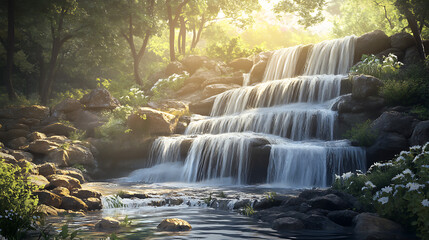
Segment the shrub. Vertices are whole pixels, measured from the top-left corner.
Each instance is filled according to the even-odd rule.
[[[241,214],[248,216],[250,216],[254,215],[255,212],[253,207],[251,205],[247,204],[241,211]]]
[[[383,56],[382,60],[373,55],[362,55],[361,62],[351,68],[350,72],[354,74],[364,74],[371,75],[378,78],[383,79],[389,79],[393,77],[399,73],[399,69],[403,64],[397,60],[397,56],[391,53],[387,57]]]
[[[170,96],[172,92],[179,90],[182,86],[183,87],[185,81],[189,76],[189,72],[188,74],[186,71],[181,74],[174,74],[164,79],[159,79],[154,85],[151,89],[152,94],[151,101],[155,101],[155,102],[168,98],[169,94]]]
[[[423,121],[429,119],[429,109],[423,106],[419,105],[415,106],[414,106],[410,112],[413,114],[415,114],[417,118]]]
[[[255,47],[251,49],[244,45],[240,37],[234,37],[219,43],[215,43],[207,47],[206,51],[208,56],[214,58],[221,60],[225,62],[230,62],[230,61],[238,58],[251,56],[251,55],[265,51],[262,47]]]
[[[140,107],[146,105],[148,101],[148,98],[141,89],[135,86],[131,88],[130,88],[128,93],[125,95],[119,98],[121,102],[123,105],[127,105],[133,107]]]
[[[88,89],[70,88],[70,90],[67,90],[63,92],[59,92],[55,93],[54,98],[50,100],[50,104],[48,105],[54,106],[58,104],[64,100],[69,98],[76,99],[81,99],[85,94],[89,93],[89,90]],[[68,88],[66,85],[64,88]]]
[[[374,143],[378,136],[376,132],[371,129],[371,122],[372,121],[368,120],[363,123],[357,124],[351,129],[346,132],[345,137],[361,146],[369,147],[370,146]]]
[[[69,138],[71,140],[81,141],[85,140],[86,136],[86,131],[77,129],[76,130],[70,133]]]
[[[366,174],[356,173],[358,174],[348,173],[344,174],[341,177],[337,176],[332,188],[344,191],[358,197],[367,210],[374,209],[382,216],[393,220],[417,232],[417,235],[423,239],[429,239],[429,151],[429,142],[422,147],[418,146],[411,147],[409,151],[403,151],[393,159],[385,163],[374,163],[370,168]]]
[[[102,138],[108,139],[124,134],[127,130],[127,129],[126,125],[128,116],[133,112],[133,108],[131,106],[125,105],[126,106],[121,106],[114,109],[113,111],[104,113],[104,117],[108,120],[104,124],[96,129],[96,136]]]
[[[8,239],[21,239],[29,229],[35,229],[36,225],[36,220],[38,219],[37,206],[38,198],[32,195],[33,191],[37,190],[37,187],[29,182],[26,176],[29,170],[28,166],[22,168],[11,164],[5,163],[4,160],[0,160],[0,225],[1,227],[0,234]]]
[[[384,80],[384,85],[381,89],[381,96],[383,96],[387,104],[392,105],[410,105],[416,103],[417,91],[419,87],[414,81],[410,80],[398,80],[400,81],[392,80]]]

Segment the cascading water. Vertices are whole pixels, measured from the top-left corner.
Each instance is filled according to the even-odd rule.
[[[341,75],[320,75],[324,74],[346,74],[352,63],[356,38],[352,36],[341,39],[327,41],[314,45],[308,53],[303,76],[292,78],[296,73],[297,64],[303,46],[293,47],[276,51],[269,60],[264,76],[263,83],[231,90],[218,95],[215,100],[210,117],[191,121],[184,136],[158,138],[153,145],[149,163],[151,168],[141,169],[131,174],[130,179],[148,182],[176,181],[189,182],[209,181],[216,179],[227,184],[246,184],[255,182],[274,184],[286,187],[326,187],[332,182],[334,174],[357,170],[365,171],[365,152],[361,148],[353,147],[345,140],[334,140],[334,132],[337,113],[331,110],[332,105],[340,95],[342,79],[347,76]],[[248,85],[245,80],[242,85]]]

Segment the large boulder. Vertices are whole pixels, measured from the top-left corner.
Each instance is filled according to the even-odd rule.
[[[33,132],[27,135],[27,138],[29,142],[33,142],[37,140],[46,138],[47,136],[43,133],[39,132],[35,131],[37,132]]]
[[[381,133],[381,132],[392,133],[396,133],[400,134],[406,138],[409,138],[413,132],[413,130],[417,123],[416,119],[406,114],[395,111],[389,111],[384,113],[373,122],[371,128],[375,131]]]
[[[88,109],[98,110],[109,109],[113,109],[119,106],[120,104],[118,100],[112,96],[108,90],[103,88],[98,88],[93,90],[89,93],[84,95],[80,100],[81,103]]]
[[[101,193],[93,190],[83,189],[76,189],[71,193],[73,197],[74,196],[77,197],[81,199],[94,198],[99,198],[101,197]]]
[[[173,61],[168,64],[165,70],[165,74],[168,76],[170,76],[174,74],[179,74],[186,70],[185,69],[182,63],[181,63],[177,61]]]
[[[76,131],[77,130],[75,127],[71,126],[65,124],[60,122],[56,122],[44,127],[39,131],[41,132],[50,135],[60,135],[69,136],[71,133]]]
[[[237,74],[232,75],[234,76],[223,76],[209,79],[203,82],[202,86],[204,87],[209,85],[216,84],[235,84],[242,85],[243,83],[243,74],[241,73]]]
[[[81,130],[92,131],[97,127],[101,126],[103,123],[100,117],[96,114],[91,111],[80,109],[77,110],[72,112],[67,113],[66,115],[66,119],[72,122],[77,128],[81,129]]]
[[[386,161],[393,158],[395,154],[399,153],[401,151],[408,149],[409,147],[408,139],[403,136],[397,133],[380,133],[375,142],[371,147],[367,148],[366,153],[368,166],[375,162]]]
[[[88,206],[80,199],[73,196],[64,196],[60,199],[62,199],[62,204],[61,202],[60,208],[67,210],[77,211],[84,210],[82,211],[86,211],[88,210]]]
[[[374,214],[368,213],[361,213],[354,218],[355,227],[354,230],[355,233],[361,235],[368,235],[376,233],[386,233],[390,234],[395,233],[403,233],[403,228],[398,224],[392,221],[378,216]],[[365,237],[361,239],[366,239]]]
[[[61,204],[61,197],[57,195],[46,190],[40,190],[42,191],[37,191],[33,192],[34,195],[38,197],[40,205],[41,204],[43,204],[57,208],[59,208]]]
[[[204,97],[207,98],[224,92],[235,88],[239,88],[240,86],[241,85],[233,84],[211,84],[213,85],[209,85],[204,88],[203,93]]]
[[[410,34],[406,32],[400,32],[390,36],[391,44],[392,48],[396,48],[401,50],[403,51],[411,47],[416,45],[416,42],[413,36]]]
[[[232,61],[227,65],[233,68],[233,69],[240,70],[247,73],[248,72],[250,71],[253,65],[253,61],[248,59],[249,58],[240,58]]]
[[[142,107],[128,117],[128,127],[134,131],[148,134],[152,134],[167,135],[173,133],[176,125],[175,116],[171,114],[146,107]]]
[[[26,137],[26,136],[31,133],[27,130],[21,129],[11,129],[7,131],[6,130],[4,137],[3,136],[0,140],[7,141],[9,141],[18,138],[22,137]]]
[[[57,112],[67,113],[75,111],[81,109],[83,107],[80,101],[76,99],[68,98],[58,104],[54,106],[52,110],[53,110],[54,113]]]
[[[329,219],[337,224],[344,226],[350,226],[353,224],[353,220],[356,215],[358,215],[358,213],[354,211],[350,210],[338,210],[336,211],[332,211],[327,214],[327,216]]]
[[[84,203],[88,206],[88,211],[101,210],[102,208],[102,202],[100,198],[95,198],[91,197],[91,198],[82,199]]]
[[[25,151],[17,150],[9,150],[8,153],[13,156],[17,159],[24,159],[30,162],[32,162],[34,157],[31,153]]]
[[[50,183],[48,187],[47,185],[47,188],[52,189],[54,189],[58,187],[62,187],[66,188],[70,190],[78,188],[80,189],[81,187],[79,180],[76,179],[72,177],[66,175],[62,175],[54,174],[46,177],[48,179]]]
[[[404,64],[407,65],[415,64],[421,61],[420,55],[418,50],[416,46],[414,46],[409,48],[405,51],[405,55],[403,61]]]
[[[110,230],[115,229],[120,227],[120,223],[119,221],[114,219],[110,217],[106,217],[104,218],[95,224],[95,228],[98,229]]]
[[[363,54],[377,54],[391,47],[391,41],[390,39],[383,31],[379,30],[375,30],[375,31],[368,33],[365,34],[357,38],[355,49],[355,53],[354,55],[355,57],[354,62],[357,63],[361,58]]]
[[[28,145],[29,144],[27,140],[27,138],[23,137],[18,137],[20,138],[16,138],[8,142],[7,145],[12,149],[18,150],[21,149],[25,149]]]
[[[313,198],[308,201],[308,202],[312,207],[313,208],[331,210],[343,210],[349,207],[350,207],[348,203],[336,195],[334,194],[326,194],[328,195]]]
[[[295,218],[289,217],[282,217],[284,218],[279,218],[273,221],[273,229],[280,230],[278,231],[287,230],[299,230],[304,229],[305,225],[304,224],[301,220]]]
[[[202,115],[206,115],[206,116],[210,115],[211,110],[213,105],[216,98],[216,96],[213,96],[198,102],[190,103],[189,108],[190,112]]]
[[[379,88],[383,86],[383,83],[378,79],[374,77],[366,75],[359,75],[357,76],[353,76],[352,81],[352,98],[359,99],[364,99],[370,96],[377,96],[378,94]]]
[[[191,55],[186,57],[181,61],[185,69],[191,74],[195,73],[198,69],[202,67],[208,60],[208,58],[204,56],[199,56]]]
[[[18,162],[17,161],[15,157],[11,155],[0,151],[0,159],[6,160],[5,161],[6,163],[10,163],[14,164]]]
[[[218,72],[211,70],[200,69],[195,72],[195,73],[185,80],[185,85],[186,85],[190,83],[196,83],[200,85],[204,84],[202,83],[210,79],[219,77],[220,75]]]
[[[64,187],[56,187],[55,189],[51,190],[51,192],[57,195],[62,197],[63,196],[69,196],[70,194],[70,193],[69,189],[68,189]]]
[[[253,66],[250,72],[250,84],[261,82],[263,79],[264,74],[268,61],[268,59],[264,59],[253,65]]]
[[[410,144],[411,146],[416,145],[423,145],[428,142],[429,142],[429,120],[425,121],[423,121],[418,123],[414,129],[410,139]]]
[[[180,89],[176,92],[176,95],[179,96],[183,96],[188,95],[194,93],[195,93],[200,90],[201,90],[201,84],[196,82],[193,82],[186,84]]]
[[[47,177],[48,176],[56,173],[56,166],[52,163],[43,163],[45,164],[38,165],[38,170],[40,175]]]
[[[58,143],[53,141],[49,141],[51,140],[47,138],[45,139],[40,139],[30,143],[29,147],[29,151],[40,154],[47,154],[51,151],[56,149],[62,145]]]
[[[165,219],[157,226],[158,230],[163,231],[188,231],[192,229],[191,225],[186,221],[181,219],[173,218],[169,218],[171,219]]]
[[[48,117],[50,112],[48,107],[37,105],[31,105],[33,106],[17,107],[16,107],[0,109],[0,118],[17,119],[25,118],[26,119],[33,119],[42,120]]]
[[[398,60],[402,62],[405,56],[405,51],[398,48],[389,48],[381,52],[376,55],[377,58],[382,59],[385,57],[389,56],[389,54],[392,54],[396,56]]]
[[[361,113],[376,112],[380,111],[384,106],[385,108],[385,101],[383,98],[374,96],[367,97],[366,99],[359,99],[353,98],[351,94],[346,94],[348,95],[341,96],[339,100],[334,105],[332,109],[337,111],[341,114],[346,113]]]
[[[29,182],[38,187],[41,189],[43,189],[47,186],[49,185],[49,181],[42,175],[38,175],[32,174],[27,177],[29,181]]]

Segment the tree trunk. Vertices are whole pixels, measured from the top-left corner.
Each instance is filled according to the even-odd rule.
[[[7,54],[6,73],[5,84],[7,88],[9,100],[15,100],[17,96],[16,95],[13,85],[12,81],[13,65],[14,50],[15,38],[14,24],[15,16],[14,18],[15,13],[14,12],[15,6],[14,0],[8,0],[8,27],[7,48]]]
[[[60,40],[56,38],[53,42],[51,56],[48,67],[47,71],[48,73],[46,78],[42,87],[42,91],[41,102],[44,106],[48,104],[50,95],[51,95],[53,83],[54,82],[55,70],[58,57],[60,50]]]
[[[175,28],[174,26],[175,24],[171,22],[169,22],[169,36],[170,54],[170,61],[172,62],[176,60],[175,49],[174,45],[175,39]]]
[[[181,41],[182,45],[181,50],[182,48],[182,55],[185,56],[186,54],[186,23],[183,16],[182,18],[181,16],[180,20],[181,24],[180,28],[181,26],[180,32],[181,30],[181,36],[182,40]]]
[[[420,32],[419,27],[415,18],[415,17],[408,8],[405,8],[404,10],[406,18],[413,34],[419,54],[420,57],[423,61],[426,57],[424,47],[421,37],[421,33]]]
[[[200,25],[195,38],[195,42],[194,40],[191,47],[191,50],[195,49],[201,37],[202,32],[204,28],[205,22],[206,24],[206,20],[204,16],[203,14]],[[195,28],[194,30],[194,37],[195,35]]]
[[[138,58],[138,57],[134,59],[134,76],[136,84],[140,85],[141,87],[143,84],[143,82],[140,76],[139,69],[140,62],[141,58]]]
[[[177,40],[178,52],[180,54],[182,54],[182,43],[181,45],[182,35],[183,33],[181,27],[180,28],[180,29]]]

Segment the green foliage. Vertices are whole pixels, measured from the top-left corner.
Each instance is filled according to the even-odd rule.
[[[384,81],[384,85],[380,91],[381,96],[383,96],[386,101],[386,103],[393,106],[398,105],[405,105],[407,106],[417,102],[415,98],[417,97],[417,92],[420,86],[414,81],[411,79],[409,80],[388,80]]]
[[[72,166],[72,167],[77,169],[83,172],[86,172],[87,171],[85,167],[81,164],[76,164]]]
[[[277,193],[275,192],[267,192],[265,193],[266,195],[266,199],[269,201],[273,202],[275,197],[277,196]]]
[[[253,207],[251,205],[247,204],[241,211],[241,214],[248,216],[252,216],[255,212]]]
[[[294,13],[299,16],[298,23],[302,25],[307,28],[308,27],[321,22],[325,19],[323,12],[324,8],[326,4],[326,0],[299,0],[301,1],[293,0],[281,0],[276,4],[274,8],[274,12],[278,14],[287,13]]]
[[[69,90],[56,92],[53,99],[51,99],[50,104],[52,106],[54,106],[66,99],[70,98],[75,99],[81,99],[85,94],[89,93],[89,89],[71,88]]]
[[[373,55],[363,55],[360,63],[354,66],[350,71],[353,74],[365,74],[373,76],[382,79],[389,79],[393,77],[399,73],[399,69],[403,64],[397,60],[397,57],[393,54],[389,53],[388,57],[384,56],[382,60]]]
[[[86,136],[86,132],[87,131],[83,130],[76,129],[76,130],[70,133],[69,138],[71,140],[77,141],[81,141],[85,140]]]
[[[206,52],[208,56],[214,58],[227,62],[229,62],[235,59],[243,57],[248,57],[254,54],[265,51],[262,47],[257,46],[251,49],[243,43],[242,39],[238,36],[239,37],[234,37],[227,40],[219,43],[215,43],[207,47]]]
[[[372,121],[368,120],[363,123],[357,124],[351,129],[346,132],[345,137],[356,143],[360,146],[370,147],[374,143],[378,136],[377,132],[374,132],[371,128],[371,122]]]
[[[122,201],[119,195],[116,195],[118,194],[112,196],[106,197],[106,202],[108,203],[108,207],[113,208],[121,208],[125,207],[125,205]]]
[[[110,112],[105,112],[104,117],[108,120],[104,124],[96,129],[96,136],[100,138],[110,139],[111,138],[122,135],[127,131],[126,122],[129,115],[133,112],[133,108],[132,107],[127,105],[123,105],[123,106],[118,107],[113,110]]]
[[[414,106],[410,112],[415,115],[416,115],[418,119],[423,120],[421,121],[428,120],[429,118],[429,109],[426,107],[419,105],[415,106]]]
[[[417,231],[417,235],[423,239],[429,239],[429,145],[427,142],[423,147],[419,146],[411,147],[409,151],[403,151],[393,159],[385,163],[375,163],[371,166],[366,174],[356,173],[358,174],[349,173],[343,174],[341,177],[337,176],[333,188],[349,193],[359,198],[367,210],[375,209],[382,216],[393,220],[413,230]]]
[[[0,188],[2,189],[0,192],[0,234],[8,239],[18,239],[22,238],[27,230],[34,229],[36,220],[38,219],[37,215],[37,205],[38,199],[31,193],[39,188],[30,183],[26,177],[29,170],[29,166],[21,168],[21,167],[5,163],[4,160],[0,160]]]
[[[154,85],[151,89],[152,94],[151,99],[151,101],[155,101],[155,102],[163,100],[168,98],[171,94],[183,87],[185,81],[189,76],[189,72],[188,74],[186,71],[181,74],[174,74],[164,79],[159,79]]]
[[[212,192],[211,194],[210,192],[208,197],[203,199],[205,204],[208,206],[210,206],[212,200],[213,200],[212,196]]]
[[[146,105],[148,101],[148,97],[146,96],[142,90],[140,90],[137,86],[133,86],[135,87],[130,88],[126,95],[122,96],[119,98],[122,104],[127,105],[133,107],[141,107]]]
[[[61,229],[61,230],[57,236],[54,236],[54,240],[64,240],[68,239],[71,240],[75,239],[77,235],[79,232],[79,230],[76,230],[72,232],[69,232],[69,228],[68,225],[63,225]]]
[[[70,147],[70,143],[68,142],[66,142],[62,144],[58,147],[61,148],[63,150],[69,150]]]
[[[129,219],[127,215],[126,215],[122,221],[121,221],[120,225],[126,227],[131,225],[132,224],[132,220]]]
[[[226,198],[227,196],[222,190],[217,196],[217,197],[222,198]]]

